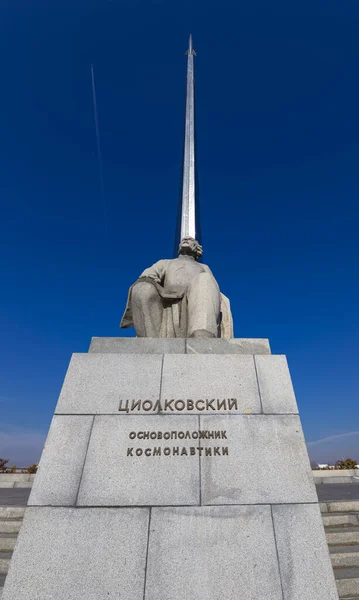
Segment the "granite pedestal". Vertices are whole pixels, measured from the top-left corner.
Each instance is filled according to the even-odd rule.
[[[295,397],[285,357],[271,355],[268,340],[209,340],[94,338],[87,354],[73,354],[49,432],[6,583],[2,600],[309,600],[337,600],[337,593]]]

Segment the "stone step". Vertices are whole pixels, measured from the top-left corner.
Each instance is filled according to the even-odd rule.
[[[359,582],[359,568],[354,566],[355,567],[343,567],[335,568],[334,571],[335,578],[336,580],[347,579],[358,579]]]
[[[327,542],[329,546],[334,545],[349,545],[354,544],[359,545],[359,531],[345,531],[339,532],[335,532],[326,532],[326,536]]]
[[[14,550],[16,542],[16,537],[0,537],[0,557],[2,551],[9,552]]]
[[[17,520],[3,519],[5,520],[0,520],[0,534],[9,533],[19,533],[22,524],[22,520]]]
[[[326,532],[330,533],[331,532],[349,532],[347,531],[355,532],[359,532],[359,526],[353,525],[355,526],[351,525],[349,526],[345,526],[329,527],[325,527]]]
[[[330,513],[337,512],[335,513],[352,512],[359,512],[359,500],[355,500],[353,501],[337,501],[321,502],[320,505],[321,510],[323,514]]]
[[[359,545],[352,544],[352,545],[345,546],[347,545],[333,545],[329,547],[329,550],[331,554],[342,553],[348,553],[352,552],[355,553],[359,553]]]
[[[8,572],[10,563],[10,559],[3,559],[0,554],[0,574],[7,574]]]
[[[339,567],[341,568],[345,567],[348,568],[355,567],[359,567],[359,552],[347,552],[343,553],[335,553],[330,554],[332,565],[334,569]]]
[[[358,526],[359,522],[357,515],[351,514],[325,514],[322,516],[323,522],[325,527],[334,527],[351,526],[349,525]]]
[[[359,577],[354,579],[338,579],[336,582],[338,592],[340,599],[344,599],[344,598],[348,599],[359,595]]]
[[[26,507],[16,506],[0,506],[0,519],[22,519],[25,513],[25,511]]]

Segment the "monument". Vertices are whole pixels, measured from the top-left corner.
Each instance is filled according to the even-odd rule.
[[[88,352],[73,355],[63,384],[1,600],[335,600],[338,597],[293,388],[285,356],[271,354],[268,339],[233,339],[229,301],[223,297],[209,267],[196,261],[202,251],[196,235],[194,156],[194,109],[193,50],[191,39],[188,55],[186,119],[180,252],[179,258],[162,260],[145,270],[131,288],[122,326],[135,326],[137,338],[93,338]]]

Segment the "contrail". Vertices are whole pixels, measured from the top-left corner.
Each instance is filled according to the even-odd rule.
[[[311,446],[317,445],[324,442],[327,442],[352,436],[357,435],[359,434],[358,430],[354,431],[353,431],[340,434],[337,434],[323,438],[309,442],[307,442],[307,446],[313,447]]]
[[[91,69],[92,89],[93,97],[94,115],[96,135],[97,147],[97,151],[99,164],[100,182],[100,190],[103,206],[104,219],[104,223],[105,233],[107,234],[108,229],[107,224],[107,205],[106,201],[104,183],[102,158],[100,141],[99,126],[98,113],[97,106],[96,91],[94,73],[93,64],[91,64]]]

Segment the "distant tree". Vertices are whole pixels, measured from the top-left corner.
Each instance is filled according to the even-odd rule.
[[[6,459],[0,458],[0,472],[6,472],[6,464],[8,463],[8,459]]]
[[[7,469],[7,472],[10,473],[16,473],[17,465],[13,464],[15,465],[13,465]]]
[[[36,463],[34,464],[29,466],[25,471],[25,473],[34,474],[37,472],[38,468],[38,463]]]
[[[357,461],[350,458],[346,458],[345,460],[344,458],[342,459],[337,461],[335,467],[337,469],[355,469],[357,464],[358,464]]]
[[[311,469],[314,470],[318,470],[319,468],[318,462],[313,460],[310,461]]]

